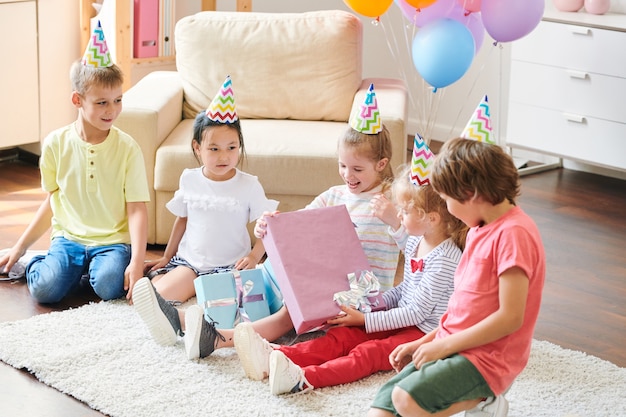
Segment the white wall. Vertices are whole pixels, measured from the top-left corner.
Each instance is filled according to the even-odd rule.
[[[379,24],[374,24],[371,18],[360,16],[364,29],[364,48],[363,71],[365,77],[390,77],[404,79],[409,88],[411,99],[408,129],[409,134],[417,132],[436,140],[445,140],[459,135],[483,96],[488,94],[495,137],[503,145],[506,140],[506,122],[510,65],[510,50],[513,43],[501,43],[495,46],[493,40],[486,33],[484,42],[467,73],[458,81],[449,86],[432,93],[415,69],[410,54],[410,47],[415,29],[404,18],[398,7],[393,3],[390,8],[381,18]],[[252,10],[256,12],[299,12],[316,10],[337,9],[351,11],[342,0],[299,0],[295,1],[273,0],[252,0]],[[626,179],[626,172],[615,171],[579,163],[564,161],[565,167]],[[539,154],[514,150],[513,156],[540,162],[554,162],[555,158]],[[626,13],[626,0],[612,0],[610,13]],[[218,0],[218,10],[235,10],[235,1]],[[546,8],[554,8],[551,0],[546,0]]]
[[[467,74],[459,81],[434,93],[418,74],[412,62],[410,48],[415,31],[415,27],[407,22],[396,5],[392,4],[388,11],[381,16],[380,23],[376,24],[372,18],[359,16],[363,22],[364,36],[363,69],[364,77],[387,77],[403,79],[407,83],[411,98],[410,119],[408,127],[409,134],[418,133],[440,141],[459,135],[483,95],[488,94],[493,114],[502,101],[500,97],[500,57],[508,55],[507,47],[494,47],[486,35],[485,43],[479,52]],[[252,0],[252,10],[256,12],[299,12],[317,10],[338,9],[354,12],[341,0],[301,0],[295,1],[273,0]],[[216,3],[219,11],[231,11],[235,9],[235,1],[220,0]],[[194,6],[187,2],[189,12]],[[494,119],[494,123],[498,129],[499,125]]]
[[[410,46],[414,32],[413,26],[407,23],[396,5],[392,4],[389,10],[382,16],[379,24],[373,24],[373,19],[361,16],[364,29],[364,48],[363,71],[365,77],[390,77],[403,79],[408,85],[411,97],[410,119],[408,129],[409,134],[416,132],[424,134],[426,129],[431,139],[444,140],[459,134],[483,95],[488,94],[495,134],[502,144],[505,140],[510,50],[511,44],[493,45],[493,40],[487,35],[468,72],[456,83],[432,93],[414,68],[410,53]],[[49,17],[53,12],[46,10],[44,3],[49,2],[53,5],[67,4],[67,8],[59,8],[67,11],[76,8],[70,13],[65,13],[67,18],[60,27],[71,28],[61,40],[53,36],[56,45],[65,45],[62,65],[56,65],[57,70],[47,71],[42,75],[42,85],[50,85],[50,94],[42,92],[41,98],[42,114],[42,131],[48,131],[70,121],[74,116],[69,101],[69,81],[67,73],[70,64],[79,48],[78,2],[70,0],[48,0],[40,3],[40,15]],[[351,11],[342,0],[252,0],[252,10],[256,12],[300,12],[316,10],[337,9]],[[178,0],[176,4],[178,16],[184,16],[200,10],[200,0]],[[626,177],[625,173],[607,172],[580,164],[569,164],[572,168],[592,171],[613,176]],[[611,12],[626,13],[626,0],[612,0]],[[228,11],[235,9],[235,0],[217,0],[218,10]],[[534,160],[546,160],[542,155],[521,154]],[[55,108],[56,117],[48,117],[50,108]],[[546,7],[553,8],[551,0],[546,0]],[[45,38],[40,46],[44,47]],[[63,109],[59,115],[59,106]]]

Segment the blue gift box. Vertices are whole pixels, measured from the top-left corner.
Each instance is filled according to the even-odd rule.
[[[198,304],[204,309],[206,320],[214,323],[217,329],[231,329],[242,320],[255,321],[274,313],[282,307],[282,296],[274,280],[271,265],[265,263],[261,268],[212,274],[202,275],[194,280],[194,285]]]
[[[263,272],[259,269],[252,269],[248,270],[234,271],[239,276],[241,288],[241,306],[244,317],[250,321],[255,321],[266,316],[270,315],[270,311],[268,303],[266,288],[264,282]]]
[[[205,317],[207,321],[215,323],[216,328],[223,329],[231,329],[239,320],[239,297],[233,273],[229,272],[209,274],[198,276],[194,281],[194,285],[198,304],[204,309]]]

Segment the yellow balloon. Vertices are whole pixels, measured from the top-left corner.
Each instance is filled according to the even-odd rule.
[[[362,15],[369,17],[376,18],[380,16],[386,12],[392,4],[393,0],[344,0],[344,3],[354,11]],[[432,0],[433,2],[436,0]]]
[[[408,4],[418,9],[424,8],[429,6],[436,2],[436,0],[405,0],[407,4]]]

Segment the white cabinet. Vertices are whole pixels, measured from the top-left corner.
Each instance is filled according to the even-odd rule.
[[[626,170],[626,16],[577,16],[584,13],[556,13],[545,15],[537,28],[527,36],[512,44],[512,54],[507,133],[507,146],[535,151],[615,169]]]
[[[69,70],[72,63],[81,57],[78,6],[75,0],[0,0],[0,50],[1,54],[0,77],[0,149],[10,148],[19,146],[33,153],[40,154],[39,143],[50,131],[72,122],[76,117],[76,110],[70,101],[71,87],[69,76]]]
[[[0,49],[2,57],[2,65],[0,65],[0,149],[39,141],[39,94],[37,40],[37,14],[36,1],[21,1],[7,2],[0,0]]]

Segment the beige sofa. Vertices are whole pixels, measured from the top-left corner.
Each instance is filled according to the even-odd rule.
[[[179,178],[184,168],[199,166],[191,151],[192,123],[197,112],[206,108],[228,74],[232,78],[236,107],[241,121],[247,157],[242,169],[258,177],[269,197],[280,201],[279,209],[284,212],[302,208],[321,192],[341,182],[337,168],[336,149],[337,139],[348,126],[347,122],[353,108],[362,102],[369,84],[374,83],[382,119],[391,133],[393,144],[393,167],[405,162],[408,97],[404,82],[392,79],[362,79],[362,53],[377,53],[362,50],[362,23],[356,16],[344,11],[322,11],[303,13],[202,12],[182,19],[176,24],[175,37],[177,71],[157,71],[146,76],[124,94],[124,109],[115,124],[133,136],[143,150],[151,193],[148,243],[167,244],[174,218],[165,207],[177,189]]]

